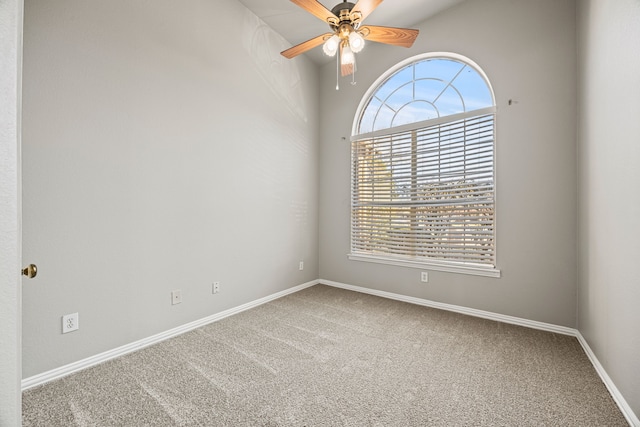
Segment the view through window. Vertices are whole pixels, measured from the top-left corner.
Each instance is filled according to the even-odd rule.
[[[421,267],[428,264],[437,269],[498,276],[495,266],[494,136],[495,126],[495,104],[491,88],[484,74],[472,63],[459,57],[439,57],[421,57],[388,73],[361,104],[352,145],[351,258]]]

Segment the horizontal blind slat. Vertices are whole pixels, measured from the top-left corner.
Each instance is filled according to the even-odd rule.
[[[480,263],[494,265],[495,259],[493,180],[494,156],[494,113],[443,124],[377,137],[354,140],[352,144],[352,219],[351,230],[352,252],[366,254],[386,254],[460,262]]]

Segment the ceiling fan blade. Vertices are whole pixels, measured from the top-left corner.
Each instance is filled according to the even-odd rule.
[[[353,74],[354,70],[354,64],[341,64],[341,74],[343,77],[346,76]]]
[[[402,28],[397,28],[381,26],[365,26],[359,30],[365,39],[376,42],[398,46],[407,47],[411,47],[415,41],[419,33],[419,30]]]
[[[320,3],[316,0],[290,0],[292,2],[323,21],[323,22],[328,23],[330,19],[335,20],[334,22],[338,22],[340,20],[333,13]]]
[[[351,14],[358,13],[361,15],[360,22],[364,21],[365,18],[384,0],[359,0],[356,4],[351,11]]]
[[[290,59],[305,52],[314,48],[322,44],[327,38],[333,35],[330,33],[326,33],[306,41],[290,48],[280,53],[286,58]]]

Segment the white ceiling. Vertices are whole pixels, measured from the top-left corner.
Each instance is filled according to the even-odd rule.
[[[329,26],[293,3],[289,0],[238,0],[294,46],[330,30]],[[436,14],[466,0],[387,0],[382,2],[366,20],[366,24],[409,28]],[[318,64],[323,64],[331,60],[322,53],[322,49],[318,47],[306,53],[308,57]],[[319,0],[329,11],[343,0]],[[355,4],[355,0],[350,0]]]

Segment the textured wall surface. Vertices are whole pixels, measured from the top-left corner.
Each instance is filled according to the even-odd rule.
[[[358,57],[357,85],[352,86],[343,78],[340,91],[335,91],[335,64],[324,65],[321,76],[321,117],[320,262],[321,278],[447,303],[571,327],[576,324],[576,163],[575,142],[576,86],[575,1],[475,0],[462,3],[418,25],[420,35],[412,48],[407,49],[370,43]],[[497,105],[496,168],[497,226],[497,266],[503,274],[499,279],[432,271],[427,285],[420,282],[420,270],[348,260],[349,244],[350,152],[349,139],[358,104],[371,84],[387,70],[402,60],[425,52],[452,52],[468,57],[486,72],[495,92]]]
[[[612,2],[600,0],[578,2],[579,114],[578,118],[579,186],[579,282],[578,295],[579,329],[636,415],[640,414],[640,335],[637,328],[640,323],[640,289],[636,265],[640,256],[640,203],[638,158],[640,160],[640,104],[637,96],[640,92],[640,3],[635,0],[623,0]]]
[[[19,425],[21,410],[20,376],[21,372],[21,328],[20,324],[21,308],[20,251],[20,143],[20,80],[22,17],[23,3],[19,1],[0,1],[0,425],[5,426]]]
[[[24,257],[39,263],[39,287],[24,288],[24,378],[106,351],[317,278],[318,98],[317,70],[304,57],[291,62],[278,55],[288,44],[235,0],[189,2],[188,6],[167,0],[148,2],[90,2],[67,0],[56,2],[26,1],[25,8],[24,85]],[[61,315],[79,312],[79,331],[61,335]],[[183,303],[171,306],[171,290],[181,290]],[[221,293],[212,295],[212,281],[221,281]],[[298,270],[299,261],[305,261],[303,272]]]

